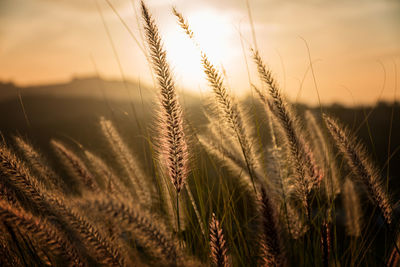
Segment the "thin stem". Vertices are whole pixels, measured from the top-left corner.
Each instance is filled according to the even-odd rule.
[[[196,204],[192,193],[190,188],[188,184],[186,182],[185,187],[186,189],[196,215],[198,222],[200,226],[201,231],[204,237],[205,235],[206,237],[205,232],[203,222],[202,222],[200,213]]]
[[[179,206],[179,195],[177,192],[176,201],[176,207],[177,223],[177,234],[179,238],[180,232],[180,221]]]
[[[250,166],[250,164],[247,156],[245,151],[245,147],[243,145],[240,137],[238,132],[235,129],[236,135],[237,133],[238,140],[240,144],[242,151],[246,164],[247,170],[248,168],[249,175],[251,179],[252,184],[255,194],[256,196],[257,194],[257,192],[254,180],[254,177],[252,169]]]

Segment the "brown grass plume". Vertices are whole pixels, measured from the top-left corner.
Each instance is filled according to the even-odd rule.
[[[369,158],[365,149],[358,141],[350,137],[351,136],[348,130],[341,127],[337,121],[326,115],[325,114],[324,119],[327,127],[335,141],[337,146],[344,156],[351,170],[359,180],[363,182],[372,198],[376,204],[380,208],[385,219],[389,225],[392,221],[392,212],[393,214],[392,206],[388,194],[385,190],[383,184],[382,186],[381,178],[378,171]]]

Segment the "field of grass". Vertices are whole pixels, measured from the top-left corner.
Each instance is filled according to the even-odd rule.
[[[398,212],[400,167],[397,151],[400,145],[400,105],[381,103],[375,107],[360,107],[348,108],[337,106],[310,108],[304,105],[289,103],[257,50],[251,50],[263,87],[253,87],[254,96],[239,100],[231,94],[220,71],[201,50],[203,68],[213,95],[203,102],[193,96],[177,94],[174,80],[156,23],[147,7],[142,2],[142,16],[149,58],[158,86],[153,96],[132,85],[136,97],[127,101],[103,98],[33,95],[22,98],[12,97],[3,100],[0,109],[1,132],[3,137],[0,148],[0,266],[399,266],[400,253],[399,216]],[[174,9],[179,24],[193,42],[198,45],[186,19]],[[90,83],[108,84],[98,78]]]

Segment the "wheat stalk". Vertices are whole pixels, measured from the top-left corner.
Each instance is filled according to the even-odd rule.
[[[335,120],[324,114],[324,120],[328,129],[335,141],[337,146],[344,156],[353,173],[354,173],[359,180],[363,182],[368,190],[370,196],[372,197],[376,204],[381,210],[386,222],[389,224],[392,222],[392,214],[393,212],[391,203],[387,192],[385,191],[381,181],[379,173],[368,157],[365,148],[354,138],[349,138],[350,134],[348,130],[341,127],[339,123]]]

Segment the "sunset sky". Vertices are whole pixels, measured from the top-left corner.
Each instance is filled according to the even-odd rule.
[[[265,61],[272,69],[289,99],[316,104],[318,99],[312,73],[308,69],[310,64],[305,39],[309,46],[317,87],[322,101],[326,103],[339,102],[350,104],[374,103],[383,91],[381,99],[392,100],[395,94],[396,80],[400,83],[400,0],[340,0],[336,1],[318,0],[250,0],[258,47]],[[137,80],[152,85],[149,69],[142,51],[116,15],[104,0],[97,0],[100,12],[94,0],[0,0],[0,80],[14,82],[19,85],[41,84],[67,81],[75,76],[89,76],[94,74],[96,65],[101,76],[108,78],[121,78],[121,72],[116,59],[120,59],[124,76],[131,80]],[[200,44],[215,64],[226,71],[227,82],[235,94],[242,95],[249,91],[249,81],[259,84],[250,57],[249,49],[253,42],[245,0],[146,0],[160,28],[179,88],[204,93],[209,91],[201,71],[198,52],[178,27],[170,7],[175,6],[186,16],[194,31]],[[141,38],[134,7],[139,12],[137,0],[110,0],[137,39],[141,42]],[[246,58],[250,68],[250,78],[246,67]],[[117,55],[113,52],[111,41],[115,46]],[[302,91],[298,92],[304,76]],[[100,15],[104,15],[105,27]]]

